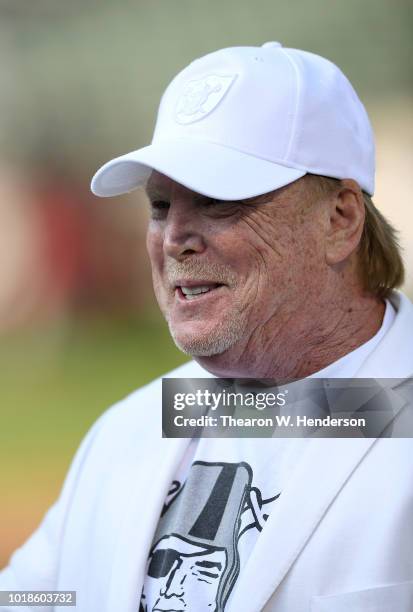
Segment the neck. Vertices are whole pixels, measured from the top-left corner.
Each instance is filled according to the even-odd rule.
[[[334,300],[331,295],[328,300],[311,305],[303,299],[301,304],[294,311],[286,307],[275,314],[265,325],[254,331],[250,338],[219,355],[208,357],[196,357],[197,362],[217,377],[268,379],[283,381],[307,377],[326,367],[371,339],[379,330],[384,319],[385,303],[377,297],[351,293]]]

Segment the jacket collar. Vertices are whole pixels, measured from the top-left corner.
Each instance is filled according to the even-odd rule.
[[[281,495],[252,551],[251,555],[240,574],[227,612],[238,612],[245,609],[245,602],[248,601],[248,612],[260,612],[278,587],[316,529],[346,481],[357,467],[376,440],[372,439],[338,439],[311,440],[289,482],[288,489]]]
[[[372,378],[379,377],[393,379],[408,378],[413,376],[413,353],[412,346],[413,324],[413,304],[404,294],[398,291],[392,291],[389,298],[397,313],[396,317],[391,327],[371,354],[366,360],[357,374],[357,377]]]

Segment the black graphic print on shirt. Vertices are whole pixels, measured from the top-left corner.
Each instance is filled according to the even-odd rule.
[[[260,490],[252,485],[253,473],[249,464],[244,462],[234,463],[196,461],[192,465],[185,483],[173,482],[167,496],[149,556],[144,587],[138,612],[223,612],[240,570],[239,541],[247,531],[253,529],[261,531],[268,517],[270,504],[278,498],[280,493],[271,498],[263,499]]]

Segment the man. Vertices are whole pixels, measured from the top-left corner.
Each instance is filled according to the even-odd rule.
[[[146,238],[156,296],[176,345],[195,360],[167,375],[176,378],[246,378],[250,381],[366,377],[406,379],[413,374],[413,305],[395,288],[403,281],[403,267],[393,230],[374,206],[374,142],[368,117],[352,86],[337,67],[319,56],[268,42],[261,47],[226,48],[194,61],[171,82],[162,99],[152,145],[106,163],[95,176],[91,187],[98,196],[111,196],[145,185],[152,210]],[[70,470],[61,495],[31,539],[13,555],[9,566],[0,576],[1,589],[77,590],[77,609],[83,612],[202,610],[240,612],[412,611],[413,607],[413,456],[411,438],[169,439],[161,439],[161,380],[157,379],[102,415],[83,441]],[[393,423],[401,432],[406,401],[399,401]],[[399,397],[391,384],[388,392]]]

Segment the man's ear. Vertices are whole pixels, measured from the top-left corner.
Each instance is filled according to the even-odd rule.
[[[356,250],[359,244],[364,226],[365,214],[365,207],[362,192],[357,182],[351,179],[344,179],[340,181],[340,187],[336,194],[332,196],[328,204],[329,208],[329,214],[326,238],[325,244],[326,248],[326,262],[330,265],[338,264],[343,261],[352,253]]]

